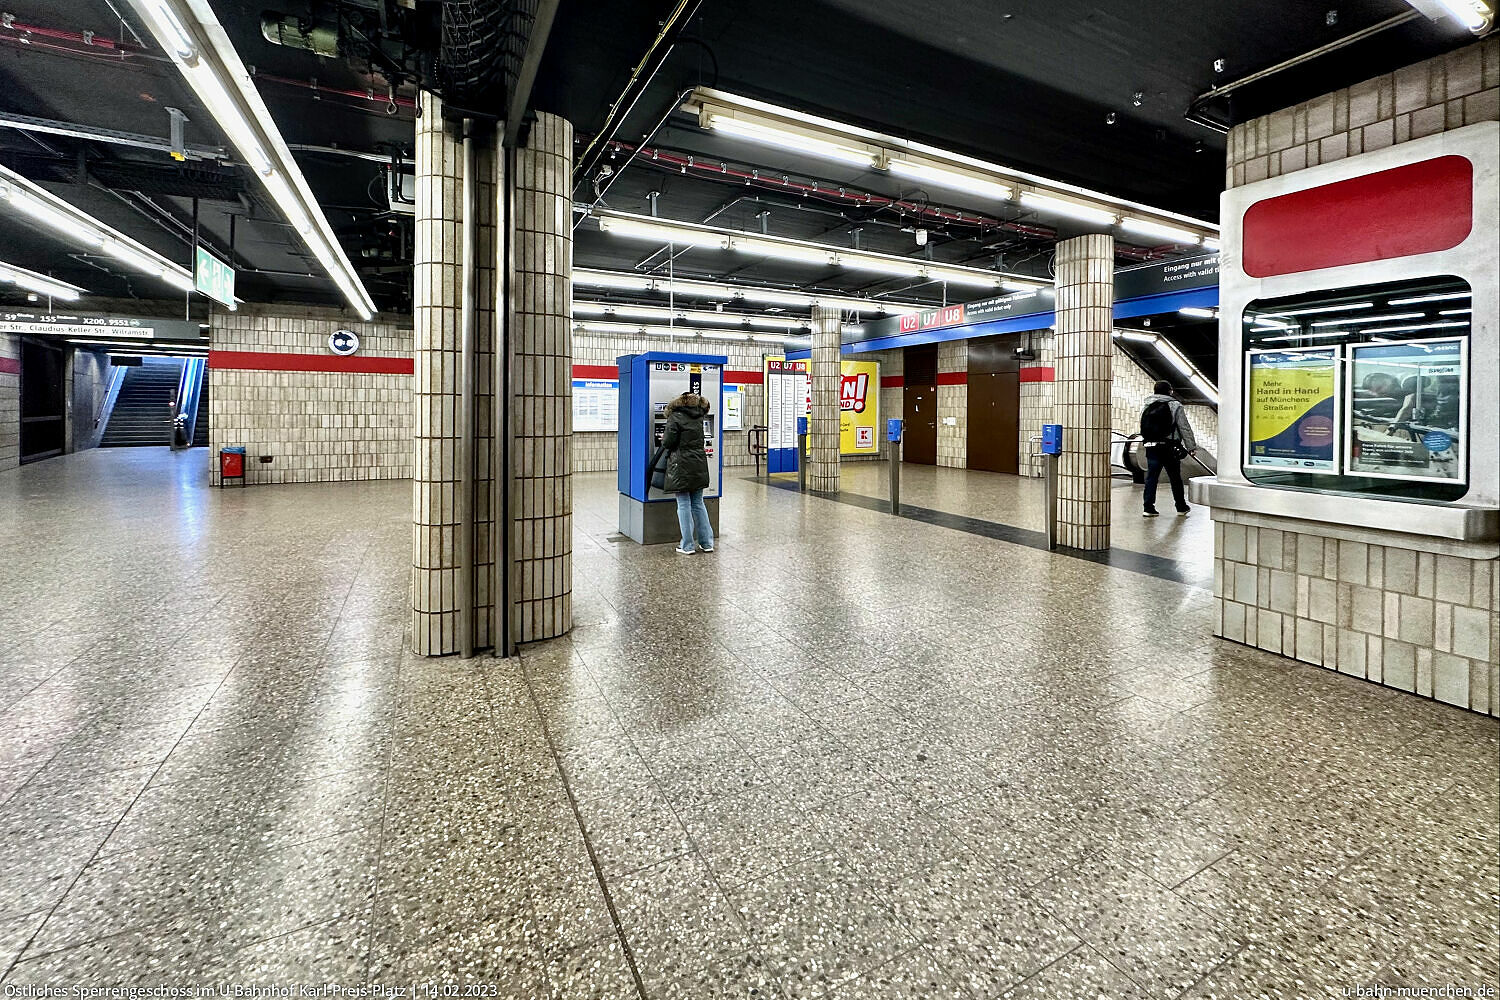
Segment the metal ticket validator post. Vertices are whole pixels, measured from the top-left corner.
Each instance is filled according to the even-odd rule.
[[[887,438],[890,445],[890,492],[891,514],[900,516],[900,479],[901,451],[900,444],[902,439],[903,423],[902,419],[892,418],[887,420]]]
[[[797,455],[798,487],[799,491],[806,492],[806,470],[808,454],[807,440],[808,436],[808,417],[800,415],[797,419]]]
[[[1057,469],[1058,458],[1062,452],[1063,436],[1063,429],[1061,424],[1043,424],[1041,450],[1044,456],[1045,466],[1044,478],[1045,490],[1044,496],[1047,548],[1055,551],[1057,544],[1058,474]]]

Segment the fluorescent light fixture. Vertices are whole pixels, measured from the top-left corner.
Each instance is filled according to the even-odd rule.
[[[95,253],[103,253],[135,270],[164,280],[181,290],[192,291],[194,283],[191,272],[96,219],[6,167],[0,164],[0,199],[33,222],[57,236]]]
[[[1472,314],[1472,308],[1465,308],[1461,309],[1453,309],[1439,310],[1438,316],[1468,315]]]
[[[316,200],[228,36],[207,0],[128,0],[162,48],[167,51],[190,88],[259,179],[280,213],[288,220],[355,312],[365,320],[373,318],[375,305]]]
[[[870,152],[812,136],[787,128],[712,113],[708,118],[708,127],[715,131],[815,157],[872,169],[874,165],[875,155]]]
[[[781,243],[777,241],[735,236],[728,241],[732,249],[739,252],[771,259],[785,260],[829,266],[836,266],[839,262],[836,250],[832,247],[824,248]]]
[[[1204,378],[1200,374],[1189,375],[1189,381],[1198,391],[1212,402],[1216,407],[1219,403],[1219,395],[1217,389],[1213,386]]]
[[[1352,331],[1344,330],[1337,330],[1312,333],[1300,333],[1263,338],[1266,343],[1302,340],[1312,340],[1336,338],[1350,335]]]
[[[1066,216],[1083,221],[1097,223],[1103,225],[1114,225],[1117,216],[1112,212],[1092,206],[1027,190],[1021,194],[1020,199],[1023,206],[1037,210]]]
[[[1377,317],[1348,317],[1337,319],[1315,321],[1309,324],[1313,327],[1334,326],[1347,326],[1354,323],[1387,322],[1409,319],[1416,319],[1421,318],[1426,314],[1422,312],[1409,312]]]
[[[1197,233],[1149,220],[1145,220],[1127,216],[1121,218],[1119,225],[1125,231],[1145,236],[1166,240],[1173,243],[1195,245],[1199,243],[1201,238]]]
[[[607,320],[630,318],[651,322],[688,322],[720,326],[749,326],[783,330],[806,329],[809,322],[791,317],[749,315],[744,313],[704,310],[687,310],[662,306],[604,303],[573,301],[572,312],[575,317],[601,317]]]
[[[893,157],[887,165],[892,174],[938,186],[1001,201],[1008,201],[1015,191],[1012,186],[942,167]]]
[[[773,343],[782,344],[786,342],[784,338],[776,336],[766,335],[753,335],[751,339],[756,342],[767,343]]]
[[[1398,306],[1412,305],[1429,302],[1454,300],[1470,298],[1471,292],[1463,292],[1441,293],[1387,300],[1389,305]]]
[[[1156,335],[1127,330],[1114,330],[1114,334],[1117,338],[1134,342],[1153,344],[1157,343],[1159,338]]]
[[[575,286],[607,288],[641,292],[652,291],[680,296],[728,301],[737,300],[809,310],[815,304],[823,304],[861,312],[882,312],[892,315],[902,315],[936,307],[930,304],[786,290],[685,278],[661,276],[657,277],[628,273],[575,268],[572,279]]]
[[[0,283],[12,284],[25,290],[63,301],[76,301],[85,290],[72,284],[48,277],[27,269],[0,262]]]
[[[1421,324],[1373,327],[1359,330],[1360,334],[1377,334],[1420,331],[1425,330],[1453,328],[1468,328],[1470,323],[1463,321],[1445,321]]]
[[[616,307],[602,303],[580,302],[575,300],[572,304],[572,313],[575,317],[581,314],[588,316],[600,316],[614,310]]]
[[[748,341],[751,335],[745,334],[714,332],[705,331],[698,334],[700,336],[709,339],[732,341]]]
[[[574,285],[584,285],[590,287],[601,287],[628,290],[649,290],[653,284],[653,279],[643,276],[617,272],[595,271],[584,269],[574,269],[573,280]]]
[[[1211,308],[1189,307],[1184,307],[1177,310],[1180,315],[1197,318],[1213,318],[1217,316],[1217,311]]]
[[[1492,14],[1488,6],[1475,0],[1436,0],[1436,3],[1471,31],[1481,31],[1488,24]]]
[[[1319,314],[1342,311],[1367,309],[1375,307],[1373,302],[1365,301],[1345,304],[1286,310],[1279,310],[1275,312],[1262,314],[1268,317],[1286,317]]]
[[[1206,249],[1216,252],[1220,252],[1222,248],[1220,240],[1216,238],[1204,237],[1201,242],[1202,246]]]
[[[698,230],[683,226],[602,216],[597,220],[601,231],[628,238],[670,243],[689,246],[729,249],[729,239],[725,234],[707,230]]]
[[[1009,288],[1024,287],[1041,287],[1039,286],[1024,286],[1001,275],[980,271],[976,269],[958,268],[935,264],[927,264],[923,269],[927,277],[949,283],[976,287],[991,288],[1004,286]]]
[[[1155,346],[1163,357],[1178,371],[1183,375],[1190,377],[1195,374],[1195,369],[1168,341],[1158,338]]]

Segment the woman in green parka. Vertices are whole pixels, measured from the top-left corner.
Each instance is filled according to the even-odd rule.
[[[676,552],[689,556],[696,551],[714,552],[714,538],[703,495],[710,482],[708,459],[705,449],[704,419],[710,411],[710,403],[699,395],[687,392],[673,400],[666,408],[666,426],[661,445],[668,453],[663,490],[676,494],[681,540]]]

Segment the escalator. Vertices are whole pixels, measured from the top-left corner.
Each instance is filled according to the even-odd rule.
[[[195,421],[193,425],[192,447],[206,447],[209,442],[209,385],[206,375],[201,379]]]
[[[100,442],[101,448],[169,445],[173,403],[176,399],[185,361],[178,358],[147,358],[140,365],[127,368],[117,398]]]

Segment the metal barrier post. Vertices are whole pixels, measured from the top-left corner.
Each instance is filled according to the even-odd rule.
[[[1045,519],[1045,530],[1048,550],[1056,550],[1058,542],[1057,522],[1058,494],[1058,458],[1062,450],[1062,426],[1057,424],[1044,424],[1042,430],[1042,452],[1045,464],[1044,493]]]
[[[800,492],[806,492],[806,467],[808,463],[808,450],[807,446],[808,430],[808,418],[800,415],[797,419],[797,453],[798,487]]]
[[[887,419],[887,435],[890,446],[890,492],[891,514],[900,516],[900,486],[901,444],[903,424],[902,419]]]

